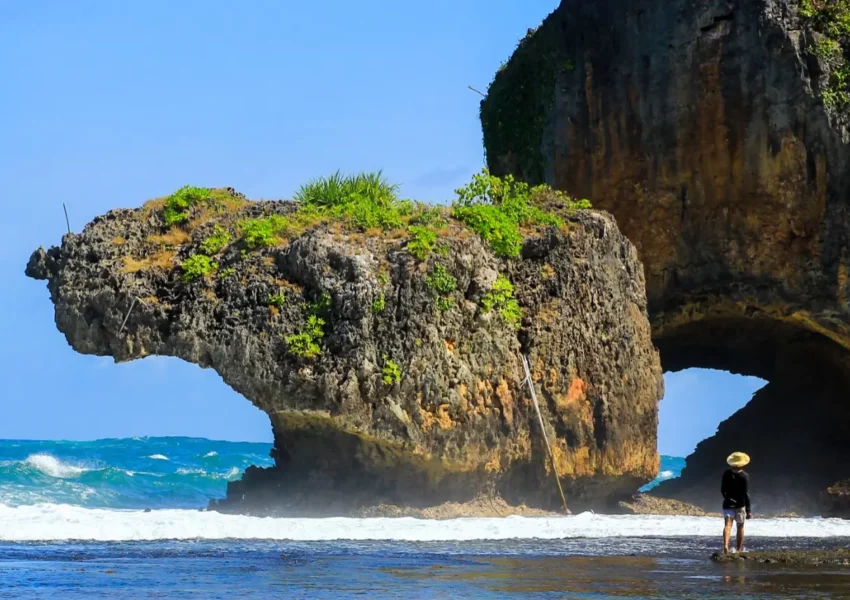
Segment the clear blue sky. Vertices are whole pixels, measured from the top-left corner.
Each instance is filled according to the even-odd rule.
[[[241,440],[270,440],[267,418],[221,382],[216,373],[162,357],[116,366],[109,359],[76,355],[55,328],[45,284],[26,279],[22,272],[31,250],[59,242],[65,226],[61,203],[67,203],[74,231],[112,207],[133,207],[184,185],[233,186],[253,199],[289,197],[304,180],[335,171],[383,170],[410,197],[430,201],[447,201],[451,191],[484,165],[477,97],[467,85],[483,90],[520,38],[555,8],[557,0],[434,0],[424,3],[383,0],[293,2],[277,0],[148,0],[140,3],[105,0],[0,0],[0,266],[0,438],[84,439],[141,435],[182,435]],[[661,451],[683,454],[751,396],[753,384],[727,375],[690,371],[668,379],[668,397],[662,405]]]

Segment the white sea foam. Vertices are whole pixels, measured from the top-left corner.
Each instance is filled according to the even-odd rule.
[[[0,504],[0,541],[23,541],[93,540],[102,541],[181,539],[256,539],[310,541],[355,540],[441,541],[639,537],[661,536],[714,537],[718,535],[718,519],[707,517],[631,515],[627,516],[609,516],[587,513],[566,517],[542,517],[470,518],[439,521],[408,518],[377,518],[363,519],[341,518],[309,519],[260,518],[187,510],[155,510],[148,513],[134,510],[93,509],[55,504],[39,504],[13,508]],[[750,538],[850,537],[850,520],[789,518],[785,519],[755,519],[747,524]]]
[[[170,459],[166,456],[161,454],[154,454],[147,457],[147,458],[155,460],[162,460],[167,461]]]
[[[177,474],[186,475],[207,475],[206,471],[202,469],[196,469],[178,468],[176,472]]]
[[[217,456],[219,454],[215,451],[210,451],[204,455],[204,458],[209,458]]]
[[[24,463],[51,477],[58,478],[72,478],[78,476],[89,469],[79,466],[65,463],[54,457],[48,454],[34,454],[27,457]]]
[[[665,471],[660,472],[657,478],[657,479],[662,480],[666,480],[670,479],[674,477],[674,473],[673,472],[669,470],[665,470]]]
[[[178,468],[176,473],[182,475],[192,475],[209,476],[214,479],[220,479],[231,480],[237,477],[241,474],[241,470],[237,467],[233,467],[223,474],[220,473],[210,474],[204,469],[198,469]]]

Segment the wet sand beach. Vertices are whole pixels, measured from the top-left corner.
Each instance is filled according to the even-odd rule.
[[[744,561],[722,564],[710,561],[716,540],[680,537],[552,540],[508,540],[423,543],[389,541],[275,542],[252,540],[125,542],[7,543],[0,545],[0,598],[70,599],[121,598],[190,598],[221,599],[244,598],[409,598],[493,599],[500,598],[585,599],[747,599],[763,600],[829,598],[850,598],[850,567],[802,567]],[[758,540],[759,549],[843,548],[850,544],[848,539],[814,540]]]

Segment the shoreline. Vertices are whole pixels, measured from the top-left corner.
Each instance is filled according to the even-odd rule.
[[[696,557],[705,560],[720,547],[721,520],[712,517],[633,515],[605,515],[586,513],[569,516],[519,516],[480,518],[465,517],[424,519],[407,516],[376,518],[265,518],[184,510],[130,511],[43,505],[10,509],[0,507],[0,542],[126,542],[168,540],[262,540],[273,542],[316,542],[433,543],[471,544],[526,540],[523,544],[590,544],[595,548],[629,553],[637,549],[652,550],[658,543],[641,540],[668,539],[670,548],[676,550],[692,547]],[[765,519],[748,524],[749,550],[770,551],[799,547],[823,549],[847,546],[850,535],[850,522],[837,519]]]
[[[231,515],[278,518],[351,518],[355,519],[382,518],[414,518],[432,520],[446,520],[464,518],[495,518],[515,516],[528,517],[550,517],[567,516],[562,512],[553,511],[521,505],[511,505],[499,496],[481,496],[467,502],[446,502],[434,505],[417,507],[383,503],[348,509],[334,507],[323,509],[312,506],[306,508],[302,506],[292,506],[275,509],[262,508],[253,510],[225,502],[211,501],[205,511]]]
[[[573,516],[587,512],[607,516],[662,516],[709,517],[721,519],[721,511],[707,511],[698,506],[674,499],[665,498],[646,493],[639,493],[626,500],[621,500],[614,505],[595,509],[586,507],[567,514],[561,512],[520,505],[512,505],[499,496],[482,496],[466,502],[447,502],[430,506],[416,507],[384,503],[345,510],[337,507],[322,510],[312,506],[308,508],[290,506],[279,509],[240,510],[241,506],[211,501],[206,510],[224,514],[280,518],[396,518],[409,517],[433,520],[445,520],[463,518],[494,518],[515,516],[528,517],[548,517]],[[826,515],[804,514],[787,511],[766,511],[756,513],[756,519],[797,518],[830,518]]]

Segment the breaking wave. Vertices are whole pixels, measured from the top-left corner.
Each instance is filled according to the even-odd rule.
[[[75,465],[67,464],[48,454],[32,454],[23,462],[27,465],[35,469],[48,476],[56,478],[72,478],[78,476],[89,469]]]
[[[661,456],[660,472],[654,480],[641,488],[641,491],[649,491],[664,481],[678,477],[685,466],[685,458],[666,456]]]
[[[258,539],[308,541],[353,540],[446,541],[599,537],[717,536],[716,519],[687,517],[604,516],[588,513],[568,517],[534,518],[463,519],[432,521],[408,518],[398,519],[276,519],[199,512],[211,499],[225,496],[227,482],[237,479],[248,465],[270,466],[269,444],[220,442],[190,438],[133,438],[89,442],[41,441],[0,441],[0,541],[42,541],[83,540],[114,541],[180,539]],[[752,535],[824,537],[850,534],[850,522],[813,519],[757,520],[748,526]],[[664,457],[657,482],[677,475],[683,460]]]
[[[332,541],[336,540],[453,541],[530,539],[547,540],[576,538],[717,537],[717,518],[676,516],[613,516],[588,513],[565,517],[540,517],[470,518],[436,521],[411,518],[336,518],[310,519],[264,518],[172,509],[150,511],[98,509],[52,504],[15,507],[0,506],[0,541],[51,541],[74,540],[115,541],[246,539],[306,541]],[[757,519],[748,524],[749,535],[762,538],[825,538],[850,536],[850,521],[837,519]]]
[[[14,441],[0,440],[0,504],[11,507],[49,503],[92,508],[160,509],[203,508],[210,499],[224,497],[227,482],[237,479],[249,465],[269,465],[270,444],[232,443],[189,438],[135,438],[77,442],[55,441]]]

